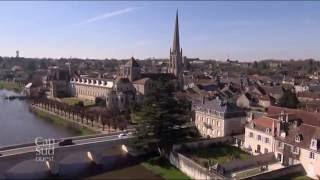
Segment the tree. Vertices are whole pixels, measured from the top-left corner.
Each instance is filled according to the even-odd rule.
[[[78,108],[84,108],[84,102],[82,101],[80,101],[76,103],[75,104],[74,106]]]
[[[173,87],[169,84],[163,81],[160,81],[159,88],[155,91],[146,96],[143,103],[141,107],[138,111],[134,113],[133,117],[135,122],[137,122],[136,132],[135,134],[137,138],[134,140],[135,145],[140,149],[145,150],[149,150],[153,151],[158,150],[169,150],[173,144],[179,142],[184,141],[187,137],[188,128],[182,128],[182,125],[185,125],[190,119],[190,115],[186,106],[183,102],[178,100],[173,97]]]
[[[297,108],[297,107],[299,103],[298,99],[295,93],[290,90],[283,89],[283,93],[279,100],[279,105],[282,107],[293,108]]]
[[[35,61],[31,61],[29,62],[28,62],[27,66],[27,70],[28,70],[32,72],[36,70],[36,62]]]
[[[100,106],[105,107],[106,106],[106,102],[104,98],[100,97],[96,97],[95,100],[95,104],[96,106]]]

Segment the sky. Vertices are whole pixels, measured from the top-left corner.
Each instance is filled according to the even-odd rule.
[[[0,1],[0,56],[15,56],[16,49],[20,51],[20,56],[27,57],[49,57],[53,58],[70,57],[103,59],[108,58],[128,58],[132,56],[141,59],[153,57],[158,58],[168,58],[173,38],[175,15],[177,8],[179,12],[180,42],[184,55],[188,57],[198,57],[202,59],[210,59],[225,60],[229,58],[234,60],[247,61],[266,59],[300,59],[311,58],[320,59],[320,2],[304,1],[286,1],[238,1],[234,2],[210,1],[201,2],[197,1],[178,2],[164,1],[153,2],[143,1],[118,2],[106,1],[39,1],[30,2],[20,1],[14,2]]]

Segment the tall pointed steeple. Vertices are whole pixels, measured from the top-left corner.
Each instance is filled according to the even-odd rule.
[[[172,73],[173,74],[179,79],[181,79],[183,70],[182,57],[182,50],[180,46],[179,31],[179,26],[178,13],[178,9],[176,13],[175,25],[172,50],[171,48],[170,51],[170,56],[168,68],[168,73]]]
[[[174,34],[173,45],[173,52],[178,51],[180,51],[180,47],[179,32],[179,28],[178,13],[178,8],[176,12],[175,28]]]

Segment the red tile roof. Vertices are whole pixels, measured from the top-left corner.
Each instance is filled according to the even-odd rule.
[[[271,116],[278,115],[282,112],[287,113],[294,114],[295,117],[300,119],[304,122],[302,123],[308,124],[314,126],[320,127],[320,118],[319,113],[309,112],[301,110],[296,109],[282,108],[284,107],[269,106],[267,112],[268,112],[268,116]]]
[[[254,124],[258,126],[259,126],[266,128],[270,128],[271,130],[272,126],[272,125],[274,121],[274,119],[267,117],[260,117],[258,118],[253,120]],[[273,125],[276,126],[276,125],[277,124]]]

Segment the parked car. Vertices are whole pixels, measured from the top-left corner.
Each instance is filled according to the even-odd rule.
[[[128,134],[126,133],[122,133],[118,135],[118,138],[120,138],[128,136]]]
[[[66,139],[64,140],[60,142],[59,141],[59,146],[63,146],[72,145],[74,144],[72,140],[73,139]]]

